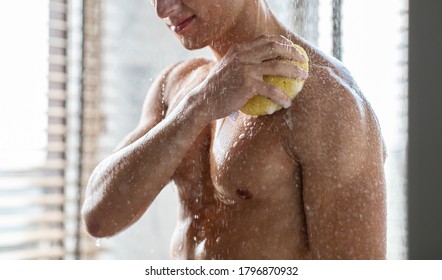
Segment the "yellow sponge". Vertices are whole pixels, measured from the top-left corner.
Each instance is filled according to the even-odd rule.
[[[282,106],[277,104],[270,99],[261,95],[256,95],[247,102],[241,109],[242,112],[249,115],[263,115],[272,114],[277,111],[283,108]],[[264,76],[264,81],[277,87],[284,91],[289,97],[292,101],[301,90],[302,90],[305,80],[300,80],[282,77],[283,76]],[[298,66],[307,71],[308,71],[309,67],[308,58],[306,51],[298,45],[292,45],[301,52],[307,59],[307,61],[303,63],[296,62],[286,59],[285,60]]]

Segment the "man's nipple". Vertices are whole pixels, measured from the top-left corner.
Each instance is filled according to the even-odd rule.
[[[249,191],[246,189],[237,189],[236,192],[236,194],[239,198],[244,199],[251,199],[253,196],[253,194]]]

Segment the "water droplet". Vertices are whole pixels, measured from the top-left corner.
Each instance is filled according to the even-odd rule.
[[[293,128],[293,124],[291,115],[289,113],[285,113],[283,117],[286,124],[289,128],[291,131]]]
[[[229,115],[228,119],[229,117],[230,122],[233,122],[231,123],[235,122],[235,121],[237,118],[239,114],[237,110],[236,112],[235,112],[230,115]]]
[[[198,244],[197,245],[195,248],[195,255],[198,256],[203,256],[205,251],[204,248],[205,250],[205,244],[206,240],[204,240]]]
[[[245,138],[245,134],[243,132],[241,135],[240,133],[239,139],[241,140]]]
[[[235,141],[232,146],[232,147],[236,147],[238,143],[239,142]]]
[[[101,246],[100,239],[96,239],[95,245],[96,247],[100,247]]]
[[[231,199],[227,199],[227,204],[231,205],[235,204],[235,201]]]
[[[226,160],[229,156],[229,152],[226,152],[225,157]]]
[[[199,215],[195,214],[194,217],[194,219],[199,219]]]
[[[219,235],[216,239],[216,243],[219,243],[221,239],[221,237]]]

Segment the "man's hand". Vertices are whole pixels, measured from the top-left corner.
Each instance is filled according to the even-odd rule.
[[[212,120],[225,117],[239,110],[249,99],[258,94],[265,96],[271,99],[276,103],[288,108],[291,104],[290,98],[281,90],[263,81],[263,75],[272,75],[303,80],[307,79],[308,73],[298,66],[275,59],[278,58],[284,58],[299,62],[303,62],[307,59],[293,46],[291,41],[281,36],[262,36],[251,42],[233,46],[229,51],[218,63],[199,87],[197,87],[197,93],[202,95],[206,102],[208,111]]]

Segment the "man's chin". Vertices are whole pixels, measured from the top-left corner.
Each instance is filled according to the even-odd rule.
[[[195,40],[189,40],[183,39],[185,40],[180,40],[180,41],[184,48],[185,48],[188,50],[196,50],[201,49],[205,47],[207,47],[208,44],[204,42],[198,42]]]

